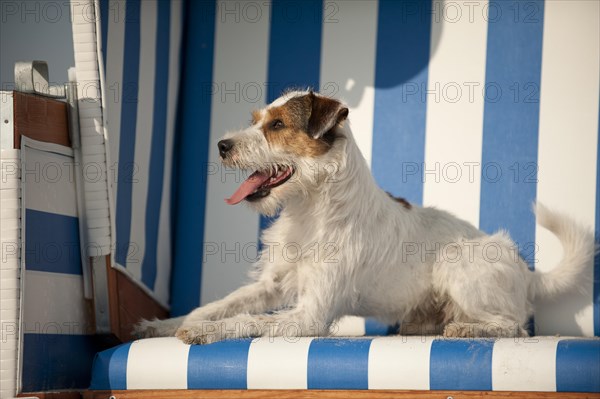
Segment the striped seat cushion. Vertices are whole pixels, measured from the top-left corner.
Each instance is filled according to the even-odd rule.
[[[222,341],[211,345],[186,345],[175,338],[158,338],[138,340],[98,353],[94,362],[91,390],[155,389],[386,389],[453,390],[546,391],[573,392],[600,392],[600,339],[541,337],[493,340],[477,339],[436,339],[432,337],[390,337],[325,338],[265,338]]]

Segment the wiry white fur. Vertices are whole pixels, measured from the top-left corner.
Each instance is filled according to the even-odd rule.
[[[316,159],[292,156],[283,148],[271,148],[257,125],[226,136],[235,140],[235,151],[229,165],[250,169],[267,169],[272,165],[293,165],[296,172],[291,180],[273,190],[267,198],[248,205],[265,214],[272,214],[281,209],[279,219],[261,235],[265,247],[253,272],[254,281],[220,300],[196,309],[184,318],[140,322],[136,330],[141,336],[176,335],[186,343],[208,343],[231,337],[263,336],[268,334],[298,336],[326,335],[337,320],[344,315],[374,317],[386,323],[402,323],[401,333],[411,334],[442,333],[448,336],[527,336],[524,328],[532,311],[532,302],[535,297],[557,295],[576,286],[584,268],[590,267],[594,252],[594,240],[591,232],[564,216],[537,205],[538,221],[561,240],[565,250],[564,258],[553,271],[545,274],[531,272],[517,253],[509,236],[504,231],[489,236],[466,222],[435,208],[413,206],[407,210],[377,186],[346,122],[337,132],[341,136],[326,155]],[[293,96],[307,94],[296,92],[274,102],[279,107]]]
[[[594,244],[593,232],[578,224],[562,213],[552,212],[543,205],[538,203],[535,209],[538,224],[552,232],[562,243],[564,254],[558,265],[548,273],[533,273],[532,290],[533,296],[542,298],[555,296],[573,289],[580,288],[581,277],[586,268],[590,267],[591,261],[598,249]]]

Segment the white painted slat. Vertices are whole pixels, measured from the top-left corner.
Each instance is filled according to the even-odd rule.
[[[209,171],[216,171],[208,175],[207,180],[204,237],[205,245],[215,245],[219,248],[216,254],[204,256],[202,271],[201,303],[206,303],[222,297],[236,288],[246,281],[249,268],[256,255],[256,247],[259,231],[259,215],[242,205],[234,206],[227,205],[223,200],[232,194],[242,182],[241,174],[237,172],[226,174],[220,162],[217,149],[217,143],[226,131],[243,127],[250,118],[250,112],[265,105],[267,89],[262,86],[262,96],[256,98],[244,95],[243,85],[256,85],[256,82],[266,82],[267,76],[270,2],[260,2],[262,17],[257,20],[221,18],[216,14],[216,29],[213,80],[219,91],[212,98],[211,122],[209,148]],[[223,223],[223,215],[235,223]],[[220,1],[216,8],[225,7]],[[244,60],[242,68],[239,60]],[[232,94],[227,94],[229,89]]]
[[[323,25],[321,54],[320,89],[324,94],[334,96],[343,100],[348,104],[352,130],[356,141],[369,166],[371,162],[373,121],[376,37],[377,33],[377,18],[378,2],[369,0],[330,2],[323,2]]]
[[[474,6],[473,2],[465,1],[435,0],[434,9],[438,11],[432,15],[432,31],[431,56],[428,73],[427,103],[424,178],[424,205],[440,207],[478,226],[481,178],[481,150],[482,146],[484,101],[483,90],[485,84],[487,21],[481,12],[487,8],[487,0],[476,4],[478,12],[473,12],[470,19],[468,10]],[[454,17],[454,13],[450,15],[449,6],[461,10],[461,17]]]

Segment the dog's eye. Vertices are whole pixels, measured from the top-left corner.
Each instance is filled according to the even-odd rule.
[[[271,130],[272,129],[277,130],[283,128],[284,126],[284,124],[282,120],[278,119],[274,120],[270,123]]]

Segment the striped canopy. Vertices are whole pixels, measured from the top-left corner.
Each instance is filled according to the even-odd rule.
[[[598,138],[600,82],[600,3],[591,1],[397,1],[196,1],[101,1],[101,34],[105,71],[103,87],[111,164],[119,177],[111,182],[115,220],[113,228],[114,262],[178,315],[221,297],[246,281],[249,265],[255,260],[260,229],[269,223],[241,205],[232,207],[222,201],[240,184],[241,174],[221,167],[215,145],[224,132],[247,125],[251,110],[264,106],[289,87],[310,87],[348,102],[352,129],[380,187],[415,204],[444,208],[490,233],[502,228],[508,230],[531,267],[545,272],[553,268],[562,254],[556,237],[536,226],[530,203],[536,200],[566,213],[600,231],[598,206]],[[538,334],[600,335],[600,271],[596,265],[595,281],[591,269],[582,291],[563,296],[559,301],[536,304],[535,320]]]

